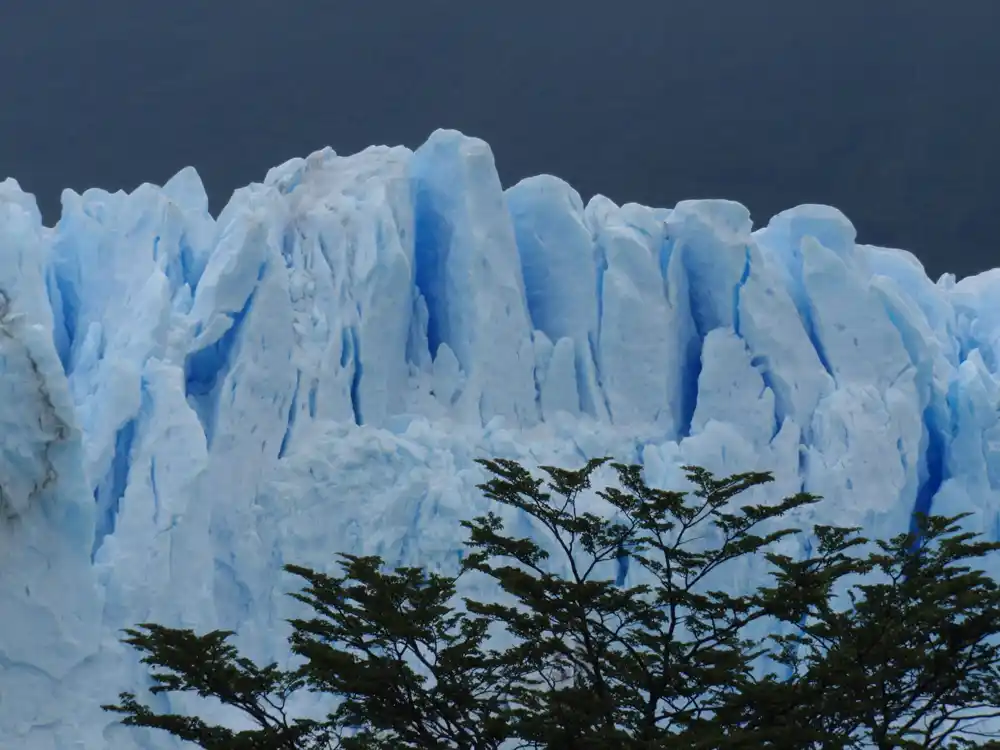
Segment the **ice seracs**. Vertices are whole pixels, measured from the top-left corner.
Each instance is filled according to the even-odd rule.
[[[276,167],[260,182],[239,190],[215,219],[195,169],[184,169],[161,188],[146,184],[131,193],[64,192],[62,217],[55,229],[44,228],[34,200],[9,179],[0,188],[0,745],[33,750],[175,748],[166,737],[123,729],[98,707],[128,688],[145,695],[144,669],[118,639],[120,629],[142,621],[238,632],[237,646],[253,658],[286,660],[284,620],[293,610],[285,561],[329,570],[336,551],[383,555],[389,562],[454,567],[461,551],[459,520],[485,510],[476,458],[505,455],[532,464],[574,465],[598,454],[643,463],[650,484],[681,489],[684,463],[719,472],[774,470],[778,481],[757,493],[774,499],[805,488],[827,498],[797,522],[860,525],[875,536],[905,530],[914,509],[975,513],[968,523],[998,539],[1000,272],[932,282],[911,254],[858,244],[850,221],[833,207],[800,205],[755,231],[745,207],[725,200],[685,201],[668,210],[582,197],[555,176],[532,177],[503,190],[486,142],[440,130],[418,149],[375,147],[345,158],[327,149]],[[752,587],[763,567],[748,563],[723,584]],[[808,554],[806,539],[789,543],[793,554]]]

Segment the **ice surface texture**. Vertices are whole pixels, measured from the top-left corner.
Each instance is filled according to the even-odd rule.
[[[958,282],[948,275],[934,284],[911,254],[856,244],[853,225],[835,208],[800,205],[754,232],[745,207],[723,200],[684,201],[670,211],[582,198],[555,176],[533,177],[503,191],[486,142],[440,130],[418,149],[375,147],[346,158],[326,149],[271,170],[263,182],[240,189],[215,220],[196,172],[186,168],[161,188],[145,184],[131,194],[65,191],[59,225],[44,229],[34,201],[11,179],[0,187],[0,746],[30,750],[174,748],[163,734],[126,731],[98,707],[126,688],[145,695],[145,672],[117,630],[147,620],[199,629],[232,628],[248,656],[282,661],[293,579],[280,571],[286,560],[330,571],[334,551],[384,555],[389,562],[453,567],[462,549],[458,521],[485,510],[475,458],[497,456],[573,467],[598,454],[644,464],[650,484],[680,489],[684,462],[722,473],[772,469],[778,480],[757,496],[779,498],[803,488],[827,498],[797,521],[863,525],[871,535],[905,530],[913,510],[976,511],[969,524],[996,540],[1000,523],[1000,391],[1000,269]],[[750,587],[759,571],[745,566],[729,584]],[[793,554],[806,554],[809,539],[789,540]]]

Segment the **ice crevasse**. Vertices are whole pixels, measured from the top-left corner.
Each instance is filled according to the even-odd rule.
[[[932,282],[911,253],[857,244],[854,227],[837,209],[811,204],[787,210],[756,231],[744,206],[725,200],[685,201],[668,210],[582,197],[555,176],[535,176],[503,190],[487,143],[452,131],[437,131],[418,149],[375,147],[344,158],[327,149],[272,169],[263,181],[238,190],[215,219],[196,171],[185,168],[161,188],[145,184],[130,194],[64,191],[62,219],[45,228],[34,200],[9,178],[0,190],[0,746],[33,750],[129,750],[178,747],[162,733],[127,730],[98,707],[128,689],[148,698],[146,670],[119,640],[120,629],[140,622],[237,631],[236,644],[252,658],[283,660],[294,579],[280,570],[287,561],[332,571],[335,551],[382,555],[390,564],[455,565],[463,547],[458,521],[488,509],[476,486],[486,478],[473,459],[503,455],[534,465],[577,466],[595,455],[643,464],[650,485],[683,489],[682,464],[699,464],[717,473],[769,469],[777,478],[755,498],[779,498],[802,489],[825,496],[798,521],[862,526],[873,536],[904,531],[914,510],[975,513],[966,523],[994,540],[1000,538],[1000,270]],[[751,585],[760,571],[748,565],[731,573],[735,585]],[[172,708],[209,710],[178,697]],[[807,535],[788,543],[808,554]]]

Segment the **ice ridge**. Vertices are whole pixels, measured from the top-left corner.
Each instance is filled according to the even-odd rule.
[[[744,206],[725,200],[685,201],[668,210],[591,198],[589,202],[555,176],[535,176],[503,190],[488,144],[453,131],[437,131],[419,149],[376,147],[342,158],[329,148],[271,169],[263,181],[240,189],[215,219],[196,171],[185,168],[162,187],[143,185],[132,193],[64,192],[57,227],[44,228],[34,200],[11,179],[0,184],[0,733],[0,746],[27,750],[176,748],[165,736],[123,729],[98,707],[126,689],[147,697],[145,672],[118,638],[118,629],[149,620],[199,629],[231,628],[248,656],[281,661],[292,580],[280,571],[286,561],[329,570],[334,551],[384,555],[389,562],[452,567],[462,554],[459,520],[485,510],[476,458],[502,455],[537,464],[574,465],[599,454],[642,463],[651,485],[683,488],[682,464],[695,463],[717,472],[772,470],[778,480],[757,495],[776,498],[803,488],[827,498],[798,521],[860,525],[873,535],[905,530],[914,510],[973,511],[970,527],[1000,539],[1000,387],[1000,268],[957,282],[950,274],[933,283],[911,253],[858,244],[852,223],[835,208],[807,204],[784,212],[756,231]],[[730,574],[730,584],[750,587],[763,570],[752,563]],[[630,581],[626,556],[608,575]],[[789,543],[790,554],[809,554],[806,538]]]

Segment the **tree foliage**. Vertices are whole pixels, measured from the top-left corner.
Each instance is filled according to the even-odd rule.
[[[510,536],[497,512],[465,521],[467,554],[453,577],[407,566],[388,571],[382,559],[339,554],[340,576],[288,565],[306,584],[294,597],[310,607],[310,619],[292,619],[291,650],[304,664],[288,672],[241,658],[223,630],[200,635],[147,623],[125,633],[153,669],[154,693],[180,691],[214,698],[244,713],[257,728],[240,732],[181,715],[156,713],[127,692],[105,709],[122,714],[126,725],[159,728],[209,750],[433,750],[705,748],[1000,748],[975,728],[1000,709],[996,636],[1000,631],[1000,595],[995,581],[965,563],[1000,549],[960,530],[958,517],[920,517],[913,532],[870,546],[856,528],[814,526],[815,553],[802,560],[774,552],[773,545],[798,529],[777,527],[783,515],[821,499],[803,492],[773,504],[737,505],[737,495],[772,480],[770,473],[743,473],[719,479],[699,467],[684,467],[695,490],[687,493],[650,488],[637,467],[612,462],[618,485],[596,490],[614,511],[609,518],[580,510],[578,500],[606,459],[593,460],[577,471],[542,466],[545,478],[535,477],[517,462],[499,459],[478,462],[493,476],[479,487],[490,500],[530,516],[556,558],[535,539]],[[753,592],[727,592],[707,588],[725,566],[745,558],[768,561],[770,579]],[[288,698],[299,689],[327,694],[336,705],[323,720],[289,719],[285,710]],[[458,579],[469,574],[491,578],[505,595],[497,602],[463,598],[463,607],[454,607]],[[627,559],[637,583],[627,586],[606,573]],[[833,590],[849,576],[878,581],[852,585],[839,607]],[[763,671],[764,656],[786,673]]]

